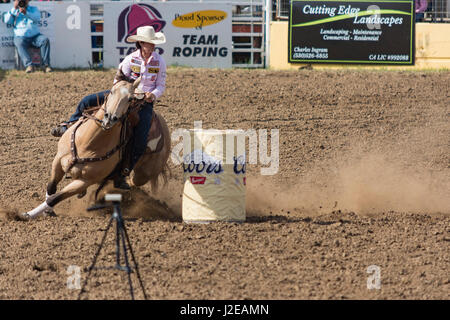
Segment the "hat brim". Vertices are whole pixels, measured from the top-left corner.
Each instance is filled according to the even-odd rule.
[[[140,41],[155,44],[162,44],[166,42],[166,39],[164,34],[160,32],[159,32],[155,34],[155,38],[153,39],[148,38],[148,37],[137,35],[129,36],[126,41],[129,42],[136,42]]]

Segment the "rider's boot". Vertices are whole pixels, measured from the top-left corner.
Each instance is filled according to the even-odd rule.
[[[51,129],[51,134],[56,137],[61,137],[67,130],[67,126],[65,125],[60,125],[56,127]]]

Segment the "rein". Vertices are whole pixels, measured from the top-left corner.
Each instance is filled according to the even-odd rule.
[[[93,111],[103,110],[102,109],[105,111],[105,108],[104,110],[102,105],[102,107],[95,107],[83,112],[82,115],[84,117],[95,121],[97,125],[101,126],[102,124],[102,120],[97,118],[93,115],[90,113]]]

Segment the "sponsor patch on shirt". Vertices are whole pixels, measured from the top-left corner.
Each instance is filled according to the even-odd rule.
[[[149,64],[151,66],[159,66],[159,60],[152,59]]]
[[[150,81],[155,81],[157,76],[156,75],[152,75],[150,79]]]
[[[142,64],[142,60],[133,58],[131,59],[131,63],[133,63],[141,65]]]
[[[136,73],[140,73],[141,68],[139,67],[141,66],[133,66],[132,64],[131,68],[132,72]]]
[[[148,73],[158,73],[159,72],[159,68],[148,68]]]

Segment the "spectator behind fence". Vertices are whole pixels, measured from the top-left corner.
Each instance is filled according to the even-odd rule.
[[[14,31],[14,44],[22,61],[27,73],[33,72],[34,70],[31,57],[28,50],[32,47],[40,48],[41,57],[45,72],[51,72],[52,70],[50,66],[50,46],[49,39],[45,36],[41,34],[38,26],[41,16],[41,14],[38,8],[34,6],[28,5],[29,0],[15,0],[12,9],[4,15],[4,22],[13,25]]]
[[[416,16],[415,20],[416,22],[420,22],[423,21],[424,17],[424,13],[426,10],[428,6],[428,0],[415,0],[415,5],[416,9],[415,10]]]

